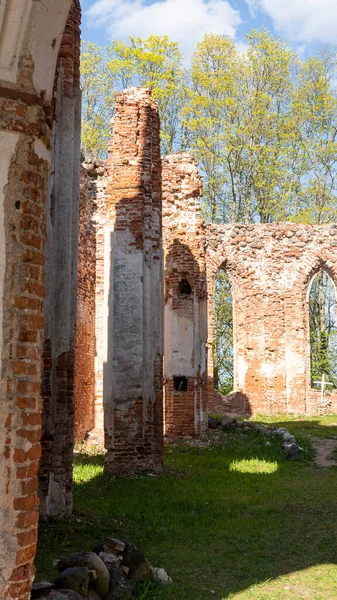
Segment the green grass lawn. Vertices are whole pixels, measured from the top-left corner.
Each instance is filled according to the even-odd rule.
[[[279,439],[269,438],[257,433],[228,433],[205,447],[192,447],[180,444],[165,449],[165,474],[160,477],[148,476],[126,479],[103,475],[103,456],[80,455],[76,458],[74,474],[74,516],[61,523],[40,526],[37,560],[37,579],[53,576],[52,560],[71,550],[90,550],[108,534],[127,537],[142,548],[153,566],[164,567],[175,582],[169,587],[144,586],[137,590],[137,600],[200,600],[230,598],[238,600],[288,600],[293,599],[328,600],[337,598],[337,467],[321,468],[315,466],[307,435],[326,437],[337,436],[337,415],[324,417],[293,419],[283,416],[273,419],[294,433],[305,450],[303,458],[297,462],[290,462],[285,458]]]

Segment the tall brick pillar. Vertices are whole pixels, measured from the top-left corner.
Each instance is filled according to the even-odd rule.
[[[182,437],[186,435],[200,434],[203,430],[207,383],[206,370],[206,344],[207,334],[205,268],[204,227],[199,215],[199,208],[202,185],[195,160],[188,154],[181,152],[167,157],[163,160],[163,241],[165,260],[165,333],[164,354],[165,408],[164,412],[165,434],[170,437]]]
[[[105,283],[106,329],[104,366],[104,400],[106,459],[105,465],[108,471],[127,472],[150,468],[160,469],[162,461],[162,268],[161,245],[161,169],[159,139],[159,121],[158,108],[147,89],[133,88],[120,93],[116,101],[116,112],[112,127],[112,138],[109,148],[107,198],[107,223],[105,235],[105,256],[106,272]]]

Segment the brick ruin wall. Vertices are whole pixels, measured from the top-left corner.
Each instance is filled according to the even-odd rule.
[[[213,302],[214,278],[218,269],[223,266],[232,284],[234,313],[234,349],[235,393],[225,398],[209,387],[208,410],[212,413],[233,411],[237,414],[275,413],[314,414],[324,411],[335,412],[337,408],[337,394],[331,393],[326,395],[324,407],[320,405],[320,393],[310,388],[309,325],[308,293],[312,277],[323,268],[337,284],[337,229],[336,225],[314,226],[275,223],[266,225],[208,225],[206,235],[206,261],[208,297],[209,346],[213,342]],[[213,370],[212,357],[210,352],[208,363],[209,379],[212,384]]]
[[[284,412],[313,414],[337,409],[335,393],[327,393],[325,405],[321,406],[318,392],[309,387],[308,287],[313,275],[322,267],[335,279],[334,264],[337,243],[334,226],[311,227],[288,224],[219,226],[205,223],[199,215],[202,186],[196,163],[191,156],[182,152],[162,159],[162,166],[165,329],[164,346],[164,434],[170,438],[202,433],[207,413],[247,414]],[[94,208],[92,215],[96,230],[95,335],[95,368],[94,427],[89,438],[102,446],[104,425],[103,399],[104,343],[106,324],[107,265],[105,260],[106,232],[109,220],[106,210],[107,170],[98,160],[97,165],[86,165]],[[214,389],[212,352],[213,324],[213,296],[214,278],[219,268],[224,266],[232,284],[234,303],[235,381],[234,393],[224,397]]]
[[[204,224],[199,215],[199,203],[202,192],[202,184],[195,161],[189,154],[181,152],[164,158],[162,162],[163,194],[163,235],[165,292],[164,297],[165,306],[164,349],[164,413],[165,435],[169,437],[182,437],[186,435],[200,434],[204,428],[204,413],[206,406],[206,390],[207,386],[206,355],[207,326],[206,313],[206,283],[204,233]]]

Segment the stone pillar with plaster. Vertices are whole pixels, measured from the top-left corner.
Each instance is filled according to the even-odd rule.
[[[106,470],[117,472],[132,472],[142,469],[161,469],[162,458],[162,268],[161,227],[161,173],[158,106],[152,98],[150,91],[140,88],[133,88],[120,93],[116,100],[116,110],[112,128],[112,139],[109,146],[107,197],[107,224],[105,230],[105,328],[103,376],[106,457],[105,462]]]
[[[207,334],[204,233],[204,225],[199,215],[202,184],[195,160],[188,153],[180,152],[163,158],[163,239],[165,262],[165,318],[164,371],[165,392],[164,411],[165,435],[171,437],[182,437],[186,435],[200,434],[204,428],[204,413],[206,401],[207,377],[207,361],[206,344]]]
[[[74,363],[77,296],[79,194],[80,186],[80,119],[81,97],[79,79],[80,30],[80,1],[74,0],[63,36],[57,66],[54,89],[55,100],[52,144],[53,148],[51,173],[47,199],[47,234],[45,270],[46,274],[45,325],[44,338],[42,392],[44,406],[41,444],[42,452],[39,474],[40,510],[42,517],[59,517],[70,513],[72,509],[72,468],[74,437]]]

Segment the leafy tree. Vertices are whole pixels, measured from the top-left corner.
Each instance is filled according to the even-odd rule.
[[[103,49],[99,46],[89,42],[83,41],[81,55],[81,76],[82,98],[82,148],[86,157],[94,158],[106,155],[107,144],[109,137],[109,122],[111,118],[113,109],[113,104],[112,99],[109,93],[108,84],[106,76]]]
[[[140,86],[150,88],[154,97],[157,101],[160,109],[162,148],[163,154],[172,152],[179,142],[180,128],[180,113],[185,99],[183,82],[184,78],[184,72],[182,66],[182,56],[178,47],[178,43],[169,40],[168,36],[160,36],[150,35],[146,40],[130,37],[130,44],[119,41],[112,41],[107,50],[107,59],[106,66],[111,85],[118,89],[133,86]]]
[[[103,50],[100,46],[83,41],[81,59],[81,82],[83,94],[82,127],[82,146],[86,155],[101,156],[106,154],[109,135],[109,124],[113,115],[115,94],[125,88],[135,86],[148,87],[159,104],[161,121],[162,154],[169,153],[178,148],[182,134],[180,112],[185,101],[184,72],[182,65],[182,56],[176,42],[171,42],[167,36],[150,36],[145,40],[130,37],[128,45],[121,41],[112,41],[110,45]]]
[[[189,102],[185,110],[186,123],[190,130],[191,147],[199,159],[205,174],[205,192],[208,205],[208,214],[212,220],[235,222],[265,222],[284,219],[298,175],[295,169],[298,153],[294,139],[291,108],[292,104],[293,73],[296,66],[296,57],[282,40],[276,40],[264,30],[260,32],[253,30],[248,37],[248,50],[246,54],[240,53],[232,39],[221,35],[208,34],[198,45],[192,60],[191,79]]]
[[[326,48],[319,55],[310,58],[302,64],[294,100],[294,111],[297,115],[298,141],[302,156],[302,162],[301,185],[294,208],[296,221],[317,224],[323,224],[337,219],[336,197],[337,187],[337,98],[336,88],[337,68],[336,53]]]

